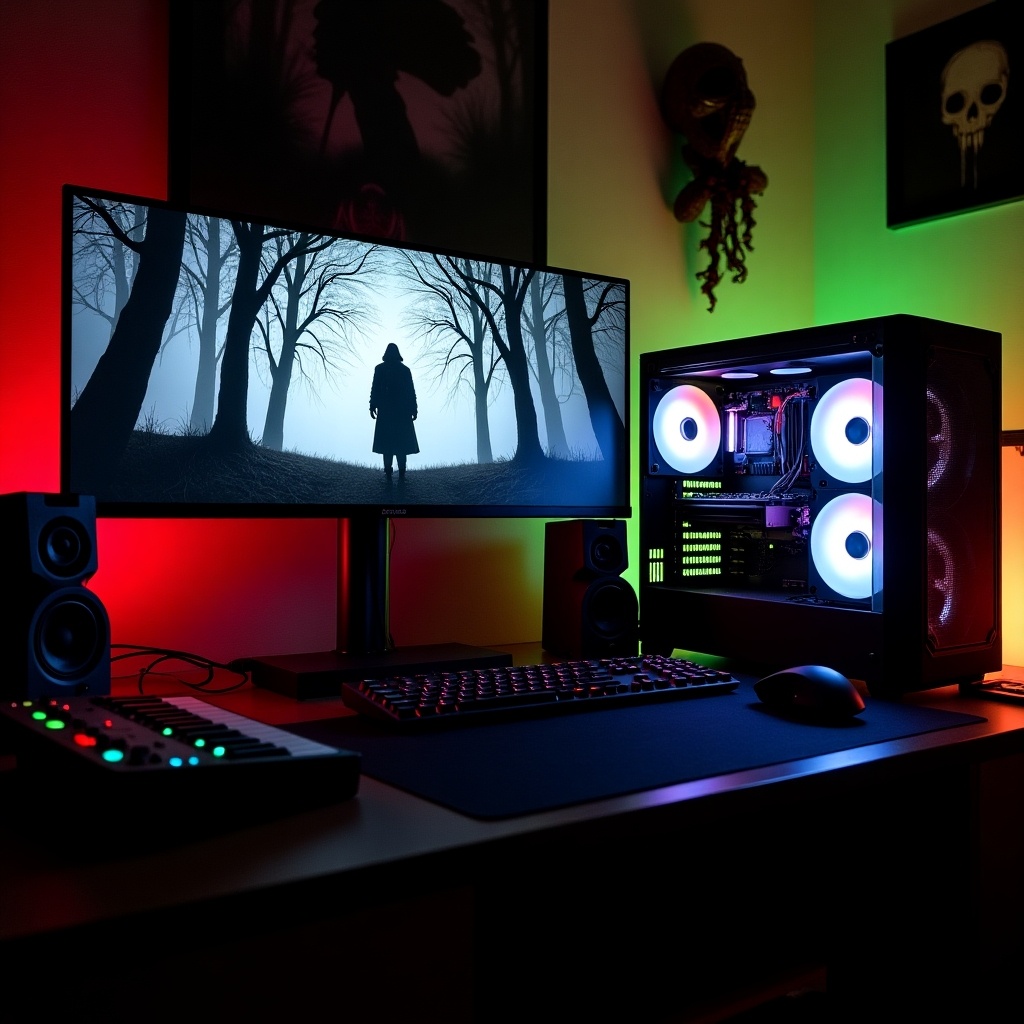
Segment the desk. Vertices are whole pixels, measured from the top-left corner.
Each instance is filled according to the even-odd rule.
[[[6,830],[0,841],[0,939],[8,978],[31,977],[49,1006],[61,998],[70,1010],[95,997],[100,976],[106,1019],[182,1020],[205,989],[199,1019],[303,1019],[328,1007],[344,1021],[526,1020],[543,1010],[546,1019],[672,1021],[719,1019],[705,1009],[732,994],[827,966],[830,994],[863,1008],[913,1006],[920,1018],[958,997],[978,1001],[989,982],[985,953],[989,940],[1013,937],[1023,900],[999,859],[1024,849],[1017,820],[1024,780],[1024,708],[971,698],[946,688],[908,696],[907,701],[985,716],[982,723],[508,820],[476,821],[363,776],[357,798],[341,804],[154,853],[91,864],[68,863],[56,852]],[[243,691],[217,702],[276,725],[341,714],[337,700],[300,704],[266,691]],[[398,960],[410,974],[409,985],[395,992],[380,967]],[[520,664],[539,659],[535,646],[510,649]]]

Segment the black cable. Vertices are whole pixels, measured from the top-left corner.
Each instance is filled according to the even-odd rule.
[[[232,692],[245,686],[249,680],[248,673],[233,663],[222,663],[185,651],[140,645],[122,644],[111,644],[111,650],[122,650],[121,654],[112,654],[111,663],[133,658],[147,657],[152,660],[138,671],[138,692],[143,695],[145,681],[159,666],[172,662],[180,662],[193,668],[205,670],[205,679],[198,683],[184,679],[180,673],[167,672],[162,674],[170,676],[183,685],[200,693],[218,694]],[[240,678],[232,683],[214,688],[212,685],[220,672],[228,672]]]

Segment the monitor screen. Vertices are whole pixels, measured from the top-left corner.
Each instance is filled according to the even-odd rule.
[[[65,185],[63,200],[62,489],[95,496],[101,516],[492,516],[523,517],[629,516],[629,282],[624,279],[274,224],[137,197]]]

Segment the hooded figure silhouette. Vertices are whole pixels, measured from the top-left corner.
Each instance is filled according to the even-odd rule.
[[[420,452],[413,422],[418,414],[416,395],[411,372],[405,364],[396,343],[389,343],[380,363],[374,369],[369,406],[370,415],[375,421],[372,451],[382,455],[386,475],[391,476],[393,468],[393,461],[397,457],[400,476],[406,475],[407,455]]]

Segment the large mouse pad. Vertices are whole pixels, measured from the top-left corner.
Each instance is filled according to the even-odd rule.
[[[863,714],[834,725],[790,721],[769,711],[748,688],[735,693],[646,706],[567,714],[542,719],[463,727],[415,735],[400,735],[358,716],[288,726],[290,731],[362,753],[362,773],[470,816],[485,819],[511,817],[911,736],[985,721],[977,716],[870,699]]]

